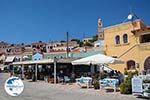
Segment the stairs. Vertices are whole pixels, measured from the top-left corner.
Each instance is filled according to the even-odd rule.
[[[137,46],[139,45],[137,44],[136,44],[130,48],[123,53],[119,56],[117,57],[120,58],[129,52]]]

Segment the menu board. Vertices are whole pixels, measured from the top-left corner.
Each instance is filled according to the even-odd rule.
[[[133,79],[132,77],[132,93],[142,93],[143,91],[142,84],[143,82],[141,78],[134,77]]]

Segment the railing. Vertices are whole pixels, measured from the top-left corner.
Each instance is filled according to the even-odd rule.
[[[132,50],[136,47],[138,46],[140,50],[150,50],[150,42],[146,43],[144,43],[136,44],[127,50],[119,56],[117,57],[120,58]]]
[[[130,48],[123,53],[119,56],[117,57],[120,58],[129,52],[137,46],[139,45],[137,44],[136,44]]]
[[[139,45],[139,49],[142,50],[150,50],[150,42],[146,42],[148,43],[140,43]]]

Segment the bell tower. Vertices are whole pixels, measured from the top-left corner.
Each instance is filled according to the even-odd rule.
[[[98,20],[98,39],[103,40],[104,38],[103,30],[103,26],[102,19],[100,17]]]

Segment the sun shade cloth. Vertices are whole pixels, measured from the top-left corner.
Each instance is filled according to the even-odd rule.
[[[91,56],[80,59],[73,61],[72,62],[73,65],[84,65],[97,64],[115,64],[124,63],[124,62],[116,58],[115,58],[101,54],[98,54]]]

